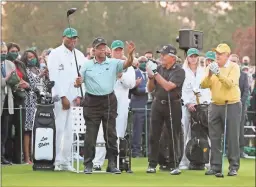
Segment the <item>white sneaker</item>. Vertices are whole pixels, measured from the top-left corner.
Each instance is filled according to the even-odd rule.
[[[208,171],[210,168],[210,163],[206,163],[208,164],[205,164],[205,167]]]
[[[185,165],[183,165],[179,166],[179,169],[182,170],[188,170],[189,168],[189,167]]]
[[[70,165],[62,165],[61,168],[62,170],[74,172],[76,171],[75,168],[74,168]]]
[[[62,171],[63,170],[61,166],[59,165],[55,165],[54,171]]]
[[[84,158],[77,153],[75,152],[73,155],[74,160],[78,159],[77,158],[77,154],[80,161],[84,160]]]

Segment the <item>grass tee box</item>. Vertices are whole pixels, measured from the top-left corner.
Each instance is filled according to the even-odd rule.
[[[85,186],[92,187],[131,187],[156,187],[179,186],[184,186],[188,187],[192,186],[196,187],[201,186],[203,187],[208,186],[231,187],[255,187],[255,159],[241,159],[241,167],[237,177],[226,177],[228,171],[226,167],[224,172],[225,178],[217,178],[214,176],[205,176],[203,171],[183,171],[181,175],[177,176],[173,176],[168,172],[161,172],[159,171],[155,174],[146,174],[147,164],[147,158],[132,159],[132,166],[133,174],[128,174],[124,172],[120,175],[117,175],[105,173],[88,175],[81,173],[60,172],[38,171],[32,171],[32,165],[18,165],[2,167],[2,187],[7,187],[79,187]],[[227,160],[225,160],[225,166],[228,166]],[[81,165],[80,169],[84,168]]]

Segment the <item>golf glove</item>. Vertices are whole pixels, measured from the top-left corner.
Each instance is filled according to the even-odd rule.
[[[147,64],[148,68],[151,69],[152,72],[155,73],[156,73],[157,68],[157,64],[152,62],[152,61],[149,60]]]
[[[218,64],[216,62],[212,62],[209,66],[209,69],[213,74],[218,75],[220,73]]]

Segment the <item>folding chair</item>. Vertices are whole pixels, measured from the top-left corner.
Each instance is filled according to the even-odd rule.
[[[84,141],[79,139],[79,135],[85,135],[86,126],[85,125],[85,121],[83,115],[83,108],[81,107],[71,107],[71,114],[72,120],[71,118],[73,136],[72,149],[72,153],[71,157],[72,161],[72,166],[74,169],[74,159],[76,159],[76,172],[78,173],[80,172],[79,167],[80,169],[79,157],[79,153],[80,147],[83,147],[84,145]],[[74,158],[74,152],[76,148],[78,155],[77,153],[76,158]]]

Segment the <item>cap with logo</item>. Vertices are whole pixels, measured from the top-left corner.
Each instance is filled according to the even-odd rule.
[[[119,40],[114,40],[116,41],[113,41],[111,45],[111,49],[123,48],[122,49],[124,48],[124,43],[123,42]]]
[[[216,53],[212,51],[208,51],[207,53],[206,51],[205,58],[206,59],[216,60]]]
[[[96,37],[98,38],[95,38],[92,44],[93,49],[94,48],[102,44],[107,45],[107,43],[105,39],[101,37]]]
[[[187,51],[187,55],[188,57],[192,55],[196,55],[199,56],[199,52],[198,49],[194,48],[191,48]]]
[[[63,36],[70,38],[74,37],[78,37],[78,33],[76,29],[72,28],[66,28],[63,32]]]
[[[212,50],[218,53],[226,53],[230,54],[231,53],[231,49],[230,48],[227,44],[223,43],[221,44],[220,44],[215,48]]]
[[[156,51],[157,53],[166,54],[173,56],[176,56],[177,52],[176,48],[170,44],[163,46],[161,50]]]

